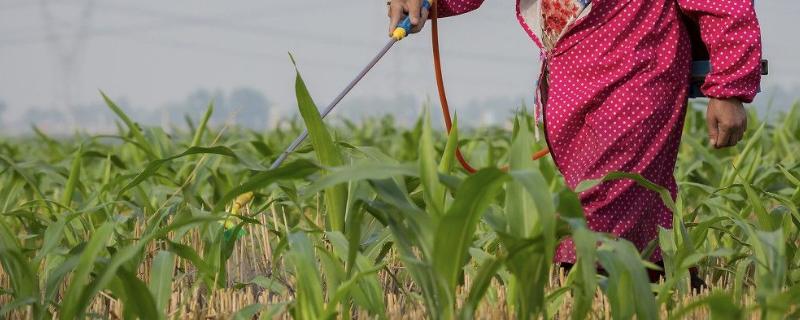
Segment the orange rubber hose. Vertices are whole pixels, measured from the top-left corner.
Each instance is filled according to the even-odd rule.
[[[441,62],[439,46],[438,27],[438,1],[433,1],[431,8],[432,48],[436,82],[445,125],[448,135],[452,127],[452,121],[447,100],[446,95],[441,67]],[[456,148],[456,157],[458,161],[465,170],[470,173],[475,173],[477,170],[472,166],[468,162],[463,155],[458,145]],[[541,159],[549,153],[549,148],[545,148],[534,153],[532,157],[535,160]],[[504,166],[502,170],[507,171],[509,166]]]

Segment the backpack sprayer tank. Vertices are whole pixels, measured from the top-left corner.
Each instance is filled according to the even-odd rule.
[[[693,19],[683,14],[682,19],[686,27],[690,37],[692,56],[692,65],[689,92],[689,98],[700,98],[705,97],[701,89],[705,81],[706,77],[712,70],[712,66],[710,62],[710,56],[708,50],[701,37],[700,28],[697,22]],[[768,75],[769,68],[768,64],[768,60],[761,60],[761,75]]]

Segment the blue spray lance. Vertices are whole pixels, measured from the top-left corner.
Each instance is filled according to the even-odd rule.
[[[397,42],[403,39],[411,33],[413,26],[410,18],[407,14],[406,17],[400,22],[392,33],[391,38],[388,42],[378,53],[358,74],[330,104],[322,111],[321,116],[324,119],[349,92],[353,89],[393,46]],[[271,165],[270,170],[276,169],[287,159],[288,155],[295,151],[304,140],[308,137],[309,133],[306,128]],[[224,236],[226,241],[240,238],[246,234],[244,230],[239,228],[228,219],[224,224]],[[246,193],[236,198],[232,208],[234,214],[245,204],[252,199],[252,193]],[[431,7],[429,0],[425,0],[422,5],[423,9],[429,10]]]
[[[324,119],[337,105],[365,76],[397,42],[403,39],[410,34],[413,27],[410,17],[407,15],[397,26],[393,32],[391,38],[388,42],[378,53],[345,88],[321,113],[321,117]],[[308,131],[306,128],[302,134],[293,141],[286,150],[282,152],[278,158],[271,165],[270,169],[274,169],[278,167],[285,161],[289,154],[296,150],[299,146],[308,136]],[[425,0],[422,5],[422,8],[427,10],[431,8],[431,4],[429,0]]]

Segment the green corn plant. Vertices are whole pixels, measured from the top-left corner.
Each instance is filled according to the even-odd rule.
[[[544,178],[530,158],[532,139],[527,123],[518,118],[515,127],[516,134],[511,147],[509,173],[513,179],[506,183],[505,214],[507,221],[507,229],[499,232],[500,238],[507,248],[520,247],[519,243],[530,241],[541,242],[539,246],[530,246],[522,252],[514,253],[514,257],[506,261],[506,266],[514,277],[510,287],[514,290],[511,294],[516,308],[516,316],[522,319],[536,318],[541,314],[546,318],[545,300],[546,296],[545,289],[549,280],[556,240],[555,235],[555,210],[552,196],[547,188]]]
[[[559,194],[557,210],[560,214],[560,218],[570,226],[570,235],[575,245],[577,260],[567,278],[566,285],[570,288],[574,301],[574,306],[571,319],[585,319],[590,312],[597,287],[597,270],[596,265],[598,236],[588,229],[578,195],[570,190],[566,189]]]
[[[188,121],[189,128],[143,127],[107,97],[100,96],[116,119],[116,133],[54,136],[35,126],[30,136],[0,136],[0,318],[48,319],[117,316],[123,318],[158,319],[191,317],[258,318],[384,318],[423,316],[436,319],[510,317],[583,319],[590,316],[641,319],[710,316],[714,318],[797,318],[800,314],[800,166],[796,152],[800,143],[800,104],[766,121],[751,111],[745,143],[719,151],[707,147],[703,108],[689,108],[675,175],[679,183],[679,197],[674,201],[666,190],[637,175],[617,172],[569,191],[551,159],[531,162],[530,114],[514,117],[513,130],[482,125],[459,138],[459,124],[442,139],[431,127],[427,111],[408,129],[390,116],[361,122],[336,118],[324,126],[301,77],[295,78],[301,117],[273,130],[251,130],[234,125],[210,126],[213,104],[198,106],[200,118]],[[666,276],[664,283],[649,284],[643,271],[655,267],[628,243],[588,230],[577,194],[608,179],[631,179],[660,196],[673,213],[673,229],[658,232]],[[567,236],[576,244],[577,261],[563,283],[550,277],[552,249]],[[298,149],[281,169],[266,170],[279,151],[308,126],[313,139]],[[456,146],[480,165],[510,162],[509,172],[486,168],[471,177],[457,167],[454,157]],[[697,267],[713,291],[691,294],[688,268]],[[235,210],[236,198],[253,194],[247,212]]]
[[[422,289],[425,302],[431,316],[438,318],[453,318],[455,314],[455,291],[460,271],[466,263],[467,252],[472,243],[472,238],[482,214],[508,177],[496,169],[486,169],[470,177],[460,184],[452,202],[445,212],[439,213],[437,206],[445,207],[445,199],[432,192],[426,196],[429,205],[425,210],[418,208],[398,181],[388,177],[401,173],[417,176],[440,177],[443,173],[438,171],[440,167],[445,171],[452,166],[446,163],[452,161],[452,157],[445,157],[439,166],[430,164],[433,150],[429,120],[425,120],[421,131],[419,171],[429,171],[423,174],[396,166],[376,166],[387,178],[380,180],[369,180],[377,196],[378,201],[373,200],[368,203],[370,213],[391,229],[394,236],[394,244],[400,253],[400,258],[409,270],[410,275]],[[361,165],[349,170],[336,170],[310,187],[312,192],[328,185],[356,180],[365,176],[380,177],[375,170],[370,170],[369,166]],[[429,181],[421,184],[422,188],[427,184],[436,184],[443,188],[440,181]],[[453,137],[448,149],[453,150],[455,141]],[[451,135],[457,135],[454,129]]]
[[[100,93],[108,107],[121,119],[126,126],[130,135],[137,144],[137,145],[149,158],[160,158],[159,154],[154,151],[151,143],[145,137],[138,124],[134,123],[104,92],[100,91]]]
[[[299,72],[296,70],[295,91],[296,91],[298,107],[307,127],[312,146],[313,146],[318,160],[323,166],[334,167],[343,165],[344,161],[341,154],[334,143],[329,133],[323,123],[316,105],[311,97]],[[346,214],[347,188],[342,185],[336,185],[325,191],[325,201],[328,212],[327,217],[331,230],[343,232]],[[292,56],[292,61],[296,68],[296,64]]]
[[[632,319],[635,315],[637,319],[657,319],[657,305],[649,283],[646,271],[638,252],[632,243],[622,240],[603,239],[602,244],[597,250],[597,255],[604,270],[609,274],[604,290],[610,302],[612,317],[616,319]]]
[[[312,243],[304,233],[294,233],[289,235],[289,245],[291,249],[288,254],[288,257],[294,267],[297,284],[297,296],[292,311],[293,316],[298,319],[324,319],[324,303],[323,296],[322,281],[316,267],[317,264]]]
[[[329,303],[329,309],[334,308],[338,301],[346,302],[344,297],[351,297],[355,304],[367,310],[372,314],[381,317],[386,307],[382,297],[385,295],[383,289],[375,272],[385,266],[381,265],[374,265],[368,257],[360,253],[356,252],[352,264],[351,273],[344,272],[340,275],[346,280],[340,285]],[[343,265],[350,262],[350,249],[349,241],[343,234],[336,232],[327,232],[326,236],[330,241],[333,248],[332,254],[326,256],[338,259],[338,265]]]
[[[649,278],[646,272],[646,267],[653,267],[648,263],[644,262],[640,256],[648,257],[647,249],[641,255],[633,244],[623,239],[610,239],[596,236],[586,238],[583,251],[588,257],[596,254],[603,269],[608,275],[603,287],[611,305],[613,318],[629,319],[635,316],[641,319],[657,319],[658,304],[649,285]],[[666,249],[665,262],[668,267],[670,277],[667,283],[662,286],[662,299],[666,299],[668,292],[681,278],[682,274],[674,270],[681,270],[685,273],[689,266],[682,258],[692,253],[694,248],[690,241],[684,235],[686,231],[681,220],[681,215],[675,202],[667,189],[648,180],[639,174],[622,172],[612,172],[600,179],[583,181],[576,188],[575,192],[582,192],[596,186],[603,181],[619,179],[630,179],[642,187],[658,194],[666,207],[673,212],[673,216],[678,222],[673,229],[680,239],[679,243],[688,242],[685,249],[676,254],[675,243],[677,238],[663,231],[660,235],[664,236],[662,243]],[[595,242],[599,241],[603,244],[594,252],[587,249],[589,238]],[[697,256],[689,265],[703,256]],[[674,267],[674,259],[680,267]],[[677,254],[681,259],[674,258]]]
[[[46,311],[45,306],[40,295],[39,278],[35,273],[30,262],[22,251],[20,245],[9,228],[0,219],[0,264],[8,275],[11,282],[11,294],[15,301],[5,306],[0,307],[0,316],[4,316],[12,310],[18,308],[29,306],[31,307],[31,315],[38,320],[44,317]]]

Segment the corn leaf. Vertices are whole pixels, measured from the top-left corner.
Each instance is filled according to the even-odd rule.
[[[334,143],[324,123],[317,107],[310,95],[302,78],[298,70],[296,69],[296,75],[295,88],[297,99],[298,107],[307,129],[318,160],[323,166],[330,167],[337,167],[343,165],[344,163],[341,153]],[[339,185],[328,188],[325,192],[325,202],[328,212],[327,216],[330,227],[332,230],[344,232],[347,197],[347,187]],[[294,58],[291,59],[297,68]]]
[[[289,235],[289,247],[288,258],[293,266],[297,280],[296,297],[293,313],[296,319],[321,319],[323,315],[324,305],[322,285],[322,281],[317,270],[317,260],[314,254],[314,249],[312,244],[308,237],[302,233],[293,233]]]
[[[153,260],[149,288],[152,294],[157,310],[166,310],[167,308],[172,291],[172,287],[174,267],[174,258],[173,254],[167,251],[159,251]]]
[[[482,215],[501,188],[503,182],[509,178],[499,170],[494,168],[490,168],[481,170],[467,179],[460,188],[451,207],[441,221],[434,236],[434,247],[433,266],[436,272],[446,304],[442,307],[444,312],[452,312],[455,295],[455,290],[458,274],[466,262],[467,251],[471,245],[476,227]]]

